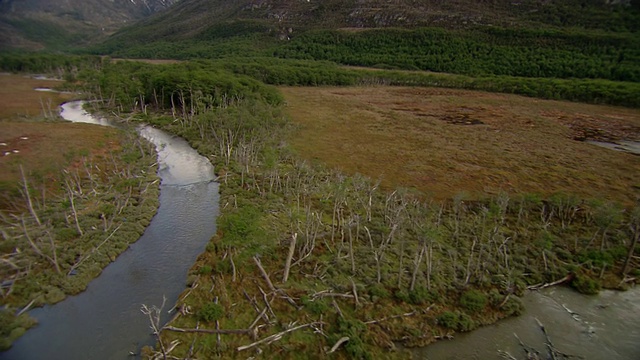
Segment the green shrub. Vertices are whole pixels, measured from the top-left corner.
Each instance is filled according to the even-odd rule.
[[[473,312],[478,312],[483,310],[487,303],[487,297],[482,293],[476,290],[470,290],[465,292],[462,296],[460,300],[461,305],[466,309]]]
[[[70,228],[62,228],[60,229],[56,229],[55,232],[55,238],[57,241],[61,241],[65,242],[76,238],[79,237],[77,230]]]
[[[437,300],[439,296],[436,292],[428,290],[426,287],[416,287],[415,289],[409,292],[408,297],[410,303],[417,305],[421,305],[427,303],[431,303]]]
[[[212,270],[212,267],[209,265],[203,265],[198,269],[198,273],[202,275],[206,275],[211,274]]]
[[[345,350],[350,358],[359,359],[372,359],[372,354],[367,349],[363,338],[366,334],[367,328],[365,324],[358,320],[352,319],[338,318],[338,335],[334,342],[338,340],[340,337],[345,336],[349,337],[349,341],[344,346]]]
[[[594,295],[599,293],[601,286],[599,282],[588,277],[583,275],[577,275],[574,279],[571,284],[571,286],[581,293],[590,295]]]
[[[369,288],[369,294],[372,298],[376,297],[381,299],[388,298],[390,295],[389,291],[382,285],[380,284],[375,284]]]
[[[459,313],[458,315],[458,319],[457,330],[458,330],[462,332],[467,332],[472,330],[476,328],[477,327],[475,323],[472,318],[468,315],[464,313]]]
[[[324,299],[320,299],[312,300],[306,296],[302,296],[301,300],[305,308],[310,312],[315,315],[320,315],[327,312],[330,307]]]
[[[520,316],[524,310],[524,307],[521,300],[517,297],[512,295],[502,307],[501,310],[502,310],[508,315]]]
[[[410,301],[409,293],[405,290],[401,290],[399,289],[394,292],[394,297],[399,300],[406,303],[409,303]]]
[[[224,310],[222,306],[216,303],[210,302],[198,311],[197,315],[200,320],[207,322],[210,322],[221,319],[224,314]]]
[[[448,328],[452,329],[456,329],[458,325],[458,323],[459,317],[457,313],[449,311],[445,311],[437,317],[437,323],[442,326]]]

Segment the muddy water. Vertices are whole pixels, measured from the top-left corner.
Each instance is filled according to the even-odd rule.
[[[536,318],[544,325],[555,347],[563,353],[579,356],[585,359],[630,360],[640,360],[640,286],[626,292],[604,291],[598,296],[585,296],[563,286],[528,294],[524,299],[526,310],[520,317],[510,318],[495,325],[483,328],[467,334],[456,335],[454,339],[440,342],[419,350],[414,353],[416,359],[438,360],[443,359],[503,359],[499,354],[499,350],[507,352],[518,359],[527,358],[514,333],[526,344],[536,349],[546,358],[545,338],[537,323]]]
[[[140,312],[141,304],[161,306],[164,297],[167,304],[163,312],[163,322],[173,315],[168,312],[186,286],[187,271],[215,232],[215,221],[218,211],[218,184],[214,182],[213,167],[206,158],[202,157],[183,140],[149,127],[139,129],[139,134],[154,143],[158,151],[159,173],[161,179],[160,208],[141,238],[104,270],[102,274],[90,283],[86,291],[55,305],[33,310],[29,313],[38,320],[39,325],[20,338],[8,352],[0,354],[1,359],[131,359],[130,353],[137,354],[142,346],[155,344],[150,332],[148,319]],[[109,125],[102,120],[94,118],[84,112],[80,101],[63,105],[62,116],[70,121],[87,122]]]

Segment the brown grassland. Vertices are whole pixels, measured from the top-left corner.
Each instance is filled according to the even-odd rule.
[[[49,112],[48,102],[54,115],[58,113],[58,104],[70,99],[73,95],[36,91],[35,87],[55,87],[60,81],[39,80],[18,75],[1,75],[0,80],[0,144],[0,183],[3,189],[16,187],[21,177],[19,166],[22,165],[26,174],[36,175],[45,179],[55,179],[63,167],[73,164],[73,160],[81,156],[96,155],[118,148],[117,130],[92,125],[34,121],[34,119],[43,118],[42,103]],[[53,184],[48,184],[50,189],[58,188]]]
[[[30,116],[43,116],[43,105],[47,112],[51,109],[56,113],[57,105],[72,98],[73,94],[58,93],[54,92],[35,91],[34,88],[53,88],[62,84],[62,81],[54,80],[44,80],[31,78],[22,75],[0,74],[0,119],[23,118]]]
[[[291,142],[294,148],[303,158],[337,168],[350,174],[359,173],[381,181],[383,187],[391,189],[397,186],[413,188],[437,200],[447,199],[460,194],[477,198],[502,192],[548,195],[558,192],[574,194],[588,198],[604,198],[630,205],[640,196],[640,157],[602,148],[578,140],[640,140],[640,110],[615,107],[533,99],[521,96],[449,89],[381,87],[328,88],[286,88],[281,88],[286,99],[289,113],[299,128]]]

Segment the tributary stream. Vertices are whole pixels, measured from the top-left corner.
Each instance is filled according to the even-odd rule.
[[[146,126],[139,129],[140,135],[154,144],[158,152],[159,174],[161,180],[160,205],[157,213],[141,238],[105,269],[100,276],[92,281],[83,293],[70,297],[59,303],[30,311],[30,315],[38,320],[39,324],[19,339],[9,351],[0,354],[0,358],[21,360],[38,359],[127,359],[132,354],[137,354],[143,345],[154,345],[148,318],[141,311],[142,304],[160,306],[166,297],[166,303],[163,313],[163,323],[174,314],[169,312],[186,286],[187,272],[215,232],[215,224],[218,211],[218,184],[213,182],[214,176],[213,167],[207,159],[201,156],[183,140],[151,127]],[[82,109],[82,102],[70,102],[62,106],[62,116],[69,121],[108,125],[103,120],[94,118]]]

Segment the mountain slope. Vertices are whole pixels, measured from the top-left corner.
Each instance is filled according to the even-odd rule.
[[[109,35],[118,29],[150,15],[168,8],[180,0],[0,0],[0,49],[16,48],[39,49],[46,47],[53,48],[82,44],[95,39]]]
[[[628,1],[593,0],[442,0],[280,0],[184,0],[169,11],[150,18],[118,33],[115,37],[141,43],[157,40],[179,40],[201,37],[208,38],[207,34],[218,33],[228,37],[230,28],[237,34],[259,31],[285,38],[308,29],[332,29],[345,28],[354,29],[392,27],[409,27],[432,26],[448,28],[467,28],[480,25],[511,27],[565,26],[637,32],[640,26],[633,15],[638,11],[640,0]]]

